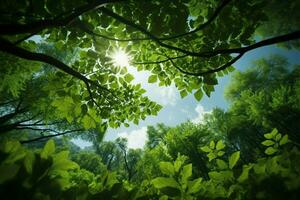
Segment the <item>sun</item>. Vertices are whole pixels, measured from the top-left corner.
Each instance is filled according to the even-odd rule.
[[[124,50],[120,49],[119,49],[115,51],[111,56],[113,64],[116,66],[125,67],[123,66],[128,67],[129,65],[130,57]]]

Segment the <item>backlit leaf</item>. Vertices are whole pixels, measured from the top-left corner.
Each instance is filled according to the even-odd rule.
[[[267,155],[271,155],[277,152],[278,150],[272,147],[268,147],[265,151],[265,152]]]
[[[238,151],[234,153],[229,157],[229,168],[231,169],[235,166],[238,161],[240,157],[240,151]]]
[[[168,162],[160,162],[159,165],[161,172],[166,175],[174,175],[174,165],[173,167],[172,163]]]
[[[192,164],[188,164],[184,166],[183,167],[181,173],[182,178],[182,182],[184,183],[191,177],[192,173]]]
[[[201,89],[197,90],[194,94],[194,96],[198,102],[199,101],[202,99],[203,95],[203,93]]]
[[[157,82],[157,75],[151,75],[148,79],[148,83],[153,83]]]
[[[266,140],[261,143],[265,146],[273,146],[271,145],[275,144],[275,142],[271,140]]]
[[[189,182],[188,185],[188,191],[186,191],[190,194],[193,194],[198,192],[199,191],[201,186],[202,178],[198,178],[194,180]]]
[[[159,189],[166,187],[168,187],[179,188],[179,184],[177,183],[175,179],[171,178],[159,177],[154,179],[153,178],[152,182],[154,186],[155,187]]]
[[[288,134],[284,135],[281,139],[279,143],[280,146],[281,144],[281,146],[287,143],[288,143],[289,139],[288,140],[288,135],[286,135]]]
[[[216,148],[217,150],[221,150],[225,148],[225,146],[221,140],[219,140],[216,145]]]
[[[48,140],[48,141],[44,147],[41,153],[41,157],[44,158],[46,158],[51,155],[55,152],[55,145],[54,140],[50,139],[52,140]]]

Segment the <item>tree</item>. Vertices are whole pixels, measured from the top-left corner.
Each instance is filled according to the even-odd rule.
[[[81,151],[72,155],[71,159],[78,164],[81,168],[89,171],[97,175],[103,174],[106,169],[106,165],[103,164],[100,156],[92,152],[88,151]]]
[[[0,127],[1,133],[0,137],[14,137],[20,139],[22,143],[26,143],[48,139],[52,137],[66,135],[72,133],[76,133],[83,132],[83,128],[77,123],[69,124],[70,118],[57,118],[56,113],[67,116],[66,109],[58,110],[48,105],[54,100],[51,97],[54,89],[59,95],[61,92],[61,86],[55,85],[49,86],[49,82],[55,82],[55,76],[51,66],[43,65],[35,65],[31,72],[25,65],[32,65],[19,59],[14,59],[11,55],[6,55],[5,60],[3,56],[0,62],[5,66],[9,63],[12,64],[6,68],[1,68],[1,79],[3,82],[0,89],[1,93],[0,102]],[[40,44],[38,48],[40,52],[47,52],[66,61],[71,60],[72,54],[64,55],[58,54],[53,49],[53,47],[45,44]],[[65,105],[66,108],[72,108],[78,110],[74,104],[72,105]],[[78,111],[74,114],[78,116]],[[46,89],[50,87],[50,90]],[[6,134],[8,132],[11,134]]]
[[[169,131],[170,127],[168,127],[164,124],[157,124],[156,127],[152,126],[148,126],[147,129],[147,135],[148,141],[147,139],[146,147],[151,149],[157,146],[160,142],[165,143],[164,138],[168,131]]]
[[[25,85],[24,81],[36,76],[47,77],[48,73],[41,74],[34,70],[33,63],[45,63],[52,67],[53,78],[47,84],[46,90],[51,96],[50,106],[59,112],[55,112],[57,118],[79,123],[86,129],[97,129],[99,124],[107,124],[113,128],[129,122],[136,123],[150,114],[156,114],[161,107],[142,95],[145,91],[138,85],[130,84],[134,77],[127,72],[127,68],[113,63],[111,58],[114,51],[124,51],[131,56],[130,64],[134,65],[139,70],[149,70],[152,74],[147,81],[151,83],[158,81],[160,85],[170,85],[174,82],[183,97],[192,92],[199,101],[205,92],[208,97],[217,83],[217,77],[226,74],[233,69],[232,64],[242,57],[247,52],[263,46],[294,40],[300,38],[299,26],[292,31],[273,35],[258,42],[254,41],[254,34],[259,25],[267,23],[266,17],[269,13],[263,10],[268,1],[260,0],[253,0],[245,2],[229,0],[217,1],[176,0],[171,3],[169,1],[97,0],[88,1],[78,0],[71,1],[63,0],[35,1],[23,0],[4,2],[0,8],[1,13],[0,20],[0,50],[3,56],[10,56],[11,60],[4,65],[6,71],[5,75],[12,71],[19,78],[26,70],[27,78],[17,84],[15,91]],[[74,52],[74,46],[77,52],[71,61],[66,62],[46,52],[38,52],[37,44],[41,42],[46,42],[53,45],[58,52]],[[13,68],[11,64],[19,59],[23,68]],[[56,91],[56,86],[64,86],[60,91]],[[73,113],[74,105],[76,113]],[[268,20],[277,20],[272,18]]]
[[[291,65],[282,57],[273,55],[266,59],[261,59],[253,63],[254,66],[243,72],[237,71],[234,75],[231,83],[226,90],[225,95],[231,104],[227,114],[228,126],[231,128],[227,132],[227,138],[243,152],[250,152],[248,159],[253,160],[257,155],[256,149],[261,155],[263,151],[259,144],[264,140],[264,133],[269,131],[276,127],[279,131],[287,133],[294,143],[299,143],[299,136],[298,132],[299,126],[299,82],[298,78],[299,74],[299,65]]]
[[[264,37],[269,36],[275,35],[279,34],[283,32],[288,32],[296,30],[300,26],[299,21],[300,20],[293,20],[299,18],[299,12],[295,11],[300,9],[300,4],[297,2],[289,0],[286,1],[269,1],[265,8],[264,8],[268,18],[269,18],[268,22],[264,23],[264,25],[260,26],[257,31],[258,34]],[[280,44],[280,46],[291,48],[295,47],[295,48],[299,49],[300,45],[299,46],[299,41],[295,40],[297,41],[292,41]]]

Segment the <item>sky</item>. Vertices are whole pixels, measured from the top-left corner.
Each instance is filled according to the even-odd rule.
[[[122,126],[120,128],[114,129],[109,128],[105,136],[104,140],[108,141],[110,140],[114,140],[119,137],[127,138],[128,142],[128,148],[143,148],[147,140],[147,126],[154,126],[158,123],[163,123],[169,126],[175,126],[188,120],[197,123],[201,123],[205,114],[211,112],[213,108],[218,107],[226,110],[230,104],[224,99],[224,90],[229,83],[232,73],[218,78],[218,84],[215,88],[215,92],[212,93],[211,98],[204,95],[200,102],[197,101],[192,94],[182,99],[181,98],[179,93],[174,85],[167,87],[159,87],[158,83],[150,84],[147,82],[150,72],[137,72],[135,68],[129,65],[129,71],[133,74],[135,78],[133,82],[136,84],[141,83],[142,87],[148,91],[144,94],[152,100],[163,106],[163,107],[157,116],[148,116],[144,121],[140,121],[139,125],[130,124],[129,128]],[[258,59],[267,57],[273,54],[277,54],[285,56],[291,64],[300,64],[300,52],[288,50],[282,48],[278,48],[274,45],[272,45],[247,52],[244,56],[233,65],[236,69],[242,71],[251,66],[252,62]],[[91,143],[77,140],[73,141],[82,148],[91,145]]]

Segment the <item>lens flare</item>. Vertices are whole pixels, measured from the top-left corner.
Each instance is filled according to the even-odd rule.
[[[111,57],[112,59],[112,61],[115,66],[119,66],[124,67],[122,66],[128,67],[129,65],[129,59],[130,61],[129,55],[124,51],[125,50],[119,49],[113,53]]]

